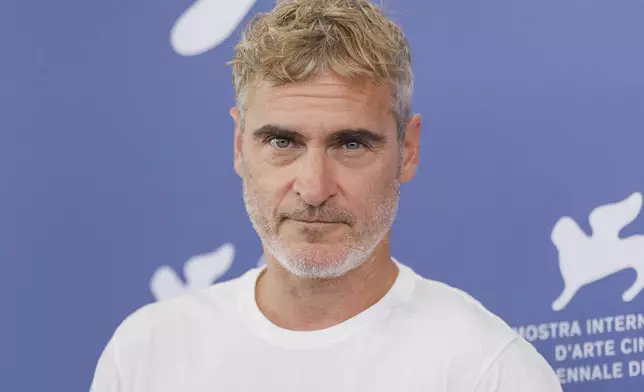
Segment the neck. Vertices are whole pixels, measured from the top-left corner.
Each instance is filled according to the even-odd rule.
[[[271,255],[267,254],[265,271],[258,278],[256,286],[256,301],[259,308],[268,319],[278,326],[289,330],[308,331],[324,329],[336,325],[353,317],[376,303],[389,291],[396,279],[399,269],[391,259],[389,248],[389,240],[388,235],[368,259],[355,269],[338,278],[323,279],[301,278],[290,273],[281,266]]]

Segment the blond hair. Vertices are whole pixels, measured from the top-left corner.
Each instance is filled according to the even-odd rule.
[[[373,82],[386,85],[391,89],[393,110],[396,120],[399,139],[403,136],[404,129],[410,115],[413,84],[410,49],[401,29],[384,15],[381,10],[367,0],[293,0],[279,2],[272,11],[256,15],[242,34],[242,38],[235,48],[235,57],[231,62],[237,105],[243,115],[250,85],[263,80],[275,85],[307,81],[328,70],[345,78],[364,78]]]

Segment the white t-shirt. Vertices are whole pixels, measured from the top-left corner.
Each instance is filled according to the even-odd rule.
[[[268,320],[255,303],[255,283],[263,267],[250,270],[239,278],[216,284],[205,290],[144,306],[125,319],[117,329],[99,359],[90,392],[318,392],[422,392],[561,392],[561,386],[554,372],[540,354],[503,322],[462,291],[417,275],[412,269],[397,262],[399,273],[394,285],[379,302],[352,318],[338,325],[319,331],[293,331],[280,328]]]

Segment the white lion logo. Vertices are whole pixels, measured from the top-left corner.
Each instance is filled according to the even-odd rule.
[[[181,295],[190,291],[194,291],[206,288],[210,286],[219,278],[229,270],[234,260],[234,256],[235,250],[232,244],[226,243],[213,252],[199,255],[192,257],[184,264],[183,269],[185,280],[185,284],[173,269],[168,266],[162,266],[155,271],[150,282],[150,290],[155,298],[159,301],[169,299]]]
[[[637,273],[637,280],[622,294],[622,299],[627,302],[633,300],[644,288],[644,235],[636,235],[625,238],[620,238],[618,233],[627,225],[634,221],[641,211],[643,198],[641,193],[635,192],[625,199],[616,203],[603,205],[594,209],[589,216],[589,222],[592,229],[592,235],[588,236],[571,217],[562,217],[556,223],[552,231],[551,238],[559,253],[559,265],[564,282],[564,289],[560,296],[552,303],[552,310],[559,311],[566,307],[580,288],[624,269],[633,268]]]
[[[161,301],[179,296],[192,291],[196,291],[207,288],[214,284],[219,278],[229,271],[234,261],[235,255],[235,249],[233,245],[229,243],[225,243],[215,250],[211,252],[194,256],[184,263],[183,268],[183,272],[185,279],[185,284],[171,266],[161,266],[154,272],[149,285],[150,291],[157,301]],[[261,255],[257,262],[256,267],[262,267],[265,263],[264,255]]]

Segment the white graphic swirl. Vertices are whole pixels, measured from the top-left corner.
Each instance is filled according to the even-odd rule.
[[[183,56],[192,56],[204,53],[218,46],[233,33],[253,6],[257,0],[198,0],[176,20],[170,34],[170,42],[174,51]]]

